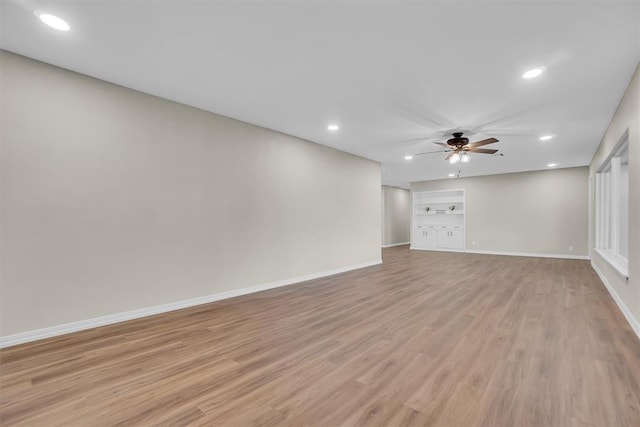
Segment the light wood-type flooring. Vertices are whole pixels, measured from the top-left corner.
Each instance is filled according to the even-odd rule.
[[[640,343],[587,261],[414,251],[404,247],[384,249],[384,264],[286,287],[1,350],[0,424],[38,426],[177,425],[246,426],[258,425],[379,426],[640,426]]]

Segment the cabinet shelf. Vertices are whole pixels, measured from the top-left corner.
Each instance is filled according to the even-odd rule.
[[[414,199],[414,205],[424,205],[435,204],[456,203],[463,203],[464,201],[463,196],[445,197],[441,196],[429,197],[424,196]]]
[[[457,210],[453,211],[449,211],[445,213],[425,212],[419,212],[414,215],[418,216],[439,216],[460,215],[464,215],[464,211],[462,210]]]

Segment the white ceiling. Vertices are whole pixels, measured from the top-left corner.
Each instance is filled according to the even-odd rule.
[[[442,178],[460,169],[463,176],[544,169],[549,161],[568,167],[588,164],[640,58],[640,1],[561,2],[509,1],[324,1],[134,1],[68,1],[2,0],[1,46],[5,49],[108,81],[354,153],[383,163],[383,184],[404,186],[413,181]],[[474,154],[469,164],[449,166],[441,153],[404,160],[405,155],[438,148],[429,141],[409,144],[400,141],[443,136],[453,128],[475,130],[472,141],[494,135],[501,142],[484,148],[498,148],[504,157]],[[40,8],[68,20],[72,30],[60,33],[43,25],[32,12]],[[548,69],[539,79],[522,80],[521,73],[540,64]],[[326,130],[328,122],[338,122],[341,128],[336,134]],[[542,143],[537,137],[549,133],[558,135],[553,141]]]

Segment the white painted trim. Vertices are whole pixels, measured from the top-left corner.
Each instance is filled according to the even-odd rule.
[[[428,190],[410,191],[413,193],[437,193],[448,192],[463,191],[463,193],[465,189],[463,188],[453,188],[455,189],[450,189],[432,190]],[[442,178],[443,180],[448,178]]]
[[[595,252],[599,255],[601,259],[608,263],[611,268],[617,273],[619,277],[628,282],[629,277],[628,266],[628,260],[624,261],[615,256],[611,256],[607,251],[599,248],[594,248]]]
[[[79,331],[135,319],[190,307],[226,299],[299,283],[362,268],[382,264],[382,259],[330,270],[253,286],[165,304],[83,320],[36,330],[0,337],[0,348],[2,348]]]
[[[602,272],[592,260],[591,265],[592,267],[599,277],[602,282],[605,286],[621,311],[638,338],[640,339],[640,323],[633,315],[620,297],[616,292],[614,288],[610,283],[603,272]]]
[[[558,254],[539,253],[517,252],[494,251],[474,250],[466,250],[467,253],[472,253],[494,255],[518,256],[527,257],[553,258],[564,259],[569,259],[588,260],[590,259],[588,255],[580,255]]]
[[[435,248],[428,248],[414,247],[410,247],[410,249],[415,250],[429,251],[440,252],[450,252],[465,253],[466,251],[462,249],[455,249]]]
[[[472,250],[429,248],[424,248],[412,247],[409,249],[420,250],[446,252],[469,253],[492,255],[517,256],[528,257],[553,258],[566,259],[573,259],[586,260],[590,259],[588,255],[573,255],[557,254],[535,253],[517,252],[495,251]]]
[[[407,241],[407,242],[396,243],[394,244],[382,245],[382,248],[387,248],[399,246],[406,245],[410,244],[411,243]]]

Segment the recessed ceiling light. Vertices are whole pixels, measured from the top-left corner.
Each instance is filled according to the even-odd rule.
[[[336,124],[329,124],[327,127],[328,130],[331,131],[335,131],[339,130],[339,126]]]
[[[451,173],[447,175],[450,177],[454,177],[457,175],[455,173]]]
[[[549,163],[548,165],[547,163],[547,167],[551,168],[556,167],[560,164],[556,163]]]
[[[539,137],[539,140],[542,141],[546,141],[550,140],[555,136],[551,135],[546,135]]]
[[[406,160],[411,160],[413,157],[414,156],[408,155],[403,158]]]
[[[62,19],[54,15],[45,12],[39,11],[35,11],[36,16],[38,16],[42,22],[51,27],[57,30],[62,31],[67,31],[71,28],[68,23]]]
[[[524,73],[522,76],[525,79],[531,79],[540,76],[546,69],[546,67],[538,67],[533,69],[532,69]]]

